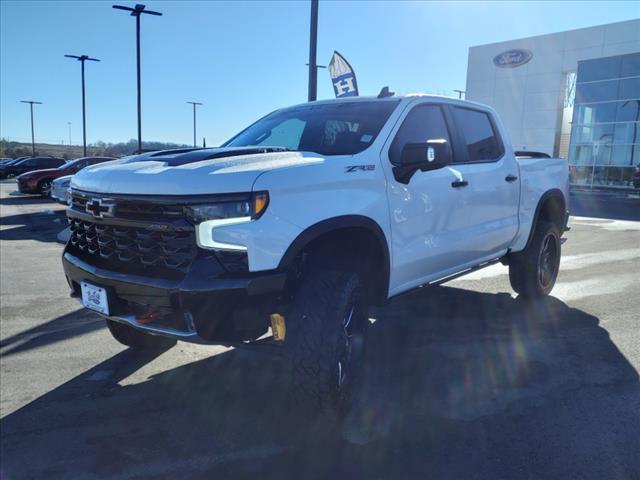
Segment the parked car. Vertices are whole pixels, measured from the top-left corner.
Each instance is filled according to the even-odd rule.
[[[0,178],[12,178],[27,172],[43,169],[56,168],[65,164],[65,159],[46,156],[39,156],[37,157],[31,157],[21,160],[9,165],[0,165]]]
[[[640,189],[640,165],[637,165],[635,168],[634,172],[633,181],[633,186],[636,188]]]
[[[16,163],[30,157],[19,157],[15,159],[9,159],[0,163],[0,166],[5,166],[12,165]],[[4,178],[2,177],[0,177],[0,178]]]
[[[116,158],[108,157],[84,157],[66,163],[58,167],[32,171],[18,176],[18,188],[21,193],[38,193],[45,197],[49,197],[51,193],[52,180],[60,177],[74,174],[87,166],[114,160]]]
[[[71,179],[73,175],[67,175],[53,180],[52,184],[51,193],[51,198],[60,203],[66,205],[69,203],[70,196],[69,191]]]
[[[115,340],[136,349],[168,348],[179,340],[249,347],[265,343],[264,336],[271,328],[273,345],[279,344],[293,363],[293,396],[316,408],[341,410],[348,402],[350,388],[368,324],[368,306],[423,285],[436,284],[496,262],[507,264],[512,288],[524,298],[548,296],[555,283],[560,266],[561,236],[567,227],[569,188],[567,161],[553,158],[516,158],[501,122],[492,108],[477,103],[434,96],[355,98],[315,102],[278,110],[246,128],[220,148],[156,152],[139,162],[112,165],[76,174],[71,181],[71,203],[67,213],[72,233],[61,260],[72,293],[83,305],[103,315]]]

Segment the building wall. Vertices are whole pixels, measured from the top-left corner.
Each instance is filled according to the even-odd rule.
[[[533,150],[555,155],[567,152],[568,136],[567,124],[573,111],[565,109],[565,87],[567,74],[576,73],[578,61],[624,54],[640,52],[640,19],[533,37],[473,47],[469,49],[466,92],[466,98],[490,105],[499,113],[510,135],[515,150]],[[515,68],[502,68],[495,65],[493,60],[498,54],[515,49],[529,50],[532,54],[531,60]],[[561,135],[563,120],[565,124],[564,137]]]

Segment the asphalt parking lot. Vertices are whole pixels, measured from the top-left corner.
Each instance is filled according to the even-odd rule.
[[[288,366],[268,353],[179,343],[175,348],[152,357],[135,353],[113,341],[102,321],[70,299],[60,264],[61,247],[55,237],[65,224],[61,206],[40,199],[11,196],[15,182],[0,182],[0,351],[1,479],[44,478],[215,478],[486,479],[640,479],[640,308],[640,199],[578,196],[574,202],[581,217],[573,217],[564,247],[559,282],[550,298],[531,304],[514,297],[503,265],[493,266],[440,287],[426,288],[398,297],[373,312],[365,368],[353,411],[340,426],[308,423],[285,406]]]

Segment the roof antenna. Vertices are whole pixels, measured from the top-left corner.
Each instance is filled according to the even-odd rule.
[[[384,98],[391,97],[395,95],[395,92],[390,91],[388,86],[384,86],[386,87],[383,87],[377,97],[378,98]]]

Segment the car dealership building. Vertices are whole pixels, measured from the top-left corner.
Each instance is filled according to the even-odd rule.
[[[634,166],[640,165],[640,19],[473,47],[469,49],[466,92],[467,99],[487,104],[496,109],[509,133],[515,150],[539,151],[569,159],[572,185],[590,188],[631,188]]]

